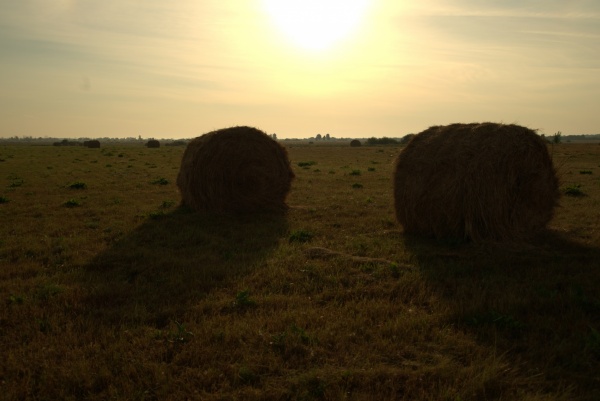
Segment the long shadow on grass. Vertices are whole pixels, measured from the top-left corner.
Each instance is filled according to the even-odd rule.
[[[272,215],[232,216],[217,216],[194,213],[181,208],[171,214],[155,216],[94,259],[84,271],[84,284],[88,292],[86,309],[94,320],[107,324],[123,324],[139,323],[161,327],[175,320],[195,302],[203,297],[213,288],[244,275],[259,265],[277,245],[279,238],[288,231],[285,216]]]
[[[448,307],[448,324],[475,336],[480,343],[490,347],[491,351],[510,360],[509,369],[521,372],[521,376],[534,378],[532,382],[539,381],[540,391],[573,391],[573,399],[591,400],[600,399],[600,268],[600,248],[578,244],[558,233],[547,231],[528,244],[504,245],[442,244],[427,240],[407,237],[406,246],[415,256],[426,279]]]

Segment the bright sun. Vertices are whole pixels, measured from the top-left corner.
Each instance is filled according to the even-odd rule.
[[[276,24],[293,42],[304,48],[317,51],[328,48],[352,32],[358,25],[365,11],[370,0],[263,0],[265,8]]]

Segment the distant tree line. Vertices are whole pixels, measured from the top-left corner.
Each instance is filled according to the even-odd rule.
[[[583,141],[596,140],[600,140],[600,134],[586,135],[582,134],[580,135],[566,135],[562,137],[568,142],[569,141]]]
[[[372,137],[366,140],[367,145],[394,145],[399,144],[399,141],[395,139],[386,137],[378,138]]]
[[[78,141],[72,141],[65,139],[61,140],[63,141],[59,141],[53,142],[53,146],[82,146],[82,142]]]
[[[187,140],[173,140],[175,141],[166,142],[165,146],[185,146],[189,143],[188,142]]]
[[[147,140],[142,139],[141,136],[137,138],[133,137],[120,138],[112,137],[104,137],[92,138],[88,137],[68,138],[68,139],[53,137],[14,136],[9,137],[0,137],[0,142],[43,143],[58,146],[82,146],[85,141],[96,140],[100,141],[103,143],[140,143],[145,144]],[[161,139],[161,144],[177,146],[178,145],[187,144],[190,139],[186,138],[179,139]],[[149,138],[150,141],[155,138]]]
[[[91,140],[91,138],[82,137],[78,138],[68,139],[49,137],[17,136],[0,138],[0,142],[41,143],[51,144],[55,146],[82,146],[85,141]],[[583,141],[600,141],[600,134],[587,134],[565,135],[560,132],[548,135],[541,134],[542,137],[551,143],[555,143]],[[365,140],[364,143],[368,145],[393,145],[398,144],[403,145],[409,142],[415,134],[408,134],[402,137],[396,138],[385,137],[381,138],[372,137]],[[285,138],[280,140],[285,141],[310,141],[314,140],[319,141],[347,141],[355,138],[334,137],[329,134],[318,134],[314,137],[306,138]],[[148,143],[140,137],[113,138],[105,137],[95,139],[104,143]],[[161,139],[161,145],[170,146],[186,146],[190,139]],[[278,140],[276,133],[270,134],[273,139]]]
[[[541,134],[542,139],[546,140],[547,144],[548,143],[558,144],[562,142],[562,135],[561,131],[558,131],[558,132],[552,135],[551,139],[549,139],[544,135],[546,134]]]

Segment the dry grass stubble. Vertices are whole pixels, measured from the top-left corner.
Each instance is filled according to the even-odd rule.
[[[598,215],[600,153],[584,147],[563,145],[554,148],[565,160],[561,187],[580,184],[585,196],[563,198],[551,225],[553,234],[515,250],[478,244],[447,244],[404,236],[395,223],[391,180],[397,148],[345,146],[289,147],[297,179],[289,198],[290,209],[285,218],[272,216],[257,221],[169,209],[165,202],[178,194],[174,182],[182,150],[126,147],[104,151],[44,148],[0,149],[5,194],[11,202],[0,205],[0,340],[5,346],[0,368],[3,398],[12,399],[162,399],[245,399],[468,400],[591,401],[599,398],[600,347],[597,334],[600,327]],[[334,250],[330,258],[309,258],[312,248]],[[75,194],[64,184],[84,180],[88,188]],[[72,208],[61,207],[65,197],[77,196],[82,205]],[[312,233],[309,242],[289,242],[296,232]],[[159,170],[169,184],[154,185]],[[39,175],[46,166],[53,166],[46,178]],[[297,165],[301,161],[313,161],[307,169]]]

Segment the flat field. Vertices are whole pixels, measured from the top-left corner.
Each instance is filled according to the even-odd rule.
[[[175,183],[184,147],[148,149],[139,144],[104,145],[102,149],[0,144],[0,400],[321,400],[600,400],[600,146],[596,144],[561,144],[550,148],[560,177],[562,197],[547,231],[526,243],[496,244],[445,243],[405,236],[394,218],[392,187],[393,161],[402,148],[286,143],[296,177],[287,201],[291,208],[286,216],[259,215],[240,218],[195,214],[178,208],[179,196]]]

